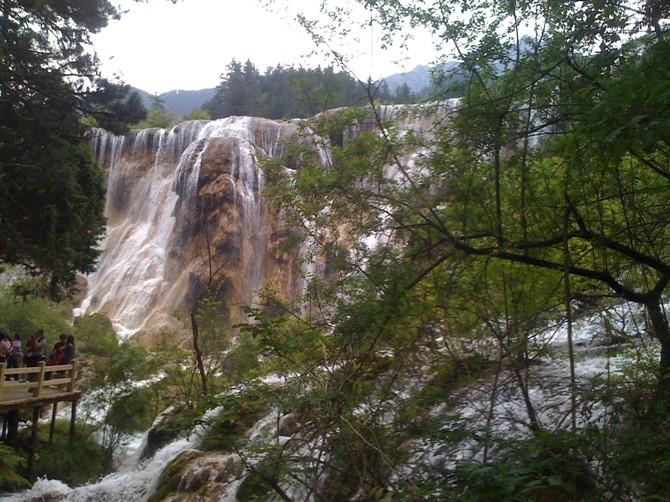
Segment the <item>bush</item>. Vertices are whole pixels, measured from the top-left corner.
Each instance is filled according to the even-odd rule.
[[[109,471],[111,466],[106,457],[103,447],[92,439],[94,428],[77,425],[74,439],[70,442],[69,433],[69,421],[56,421],[53,445],[48,444],[49,427],[40,427],[39,434],[40,444],[36,460],[35,472],[38,477],[45,476],[50,479],[58,479],[72,486],[82,485],[98,478]]]
[[[81,353],[88,353],[100,356],[107,356],[114,352],[118,345],[117,337],[110,320],[102,314],[92,314],[75,318],[74,324],[77,348]]]
[[[156,417],[158,405],[156,393],[150,388],[139,388],[133,390],[129,393],[120,397],[112,403],[105,420],[107,424],[124,433],[131,433],[145,431],[150,427]]]
[[[18,473],[26,464],[25,458],[10,447],[0,444],[0,490],[5,491],[10,491],[25,487],[29,484],[25,478]]]
[[[226,396],[222,398],[217,398],[217,403],[223,407],[222,411],[212,422],[203,440],[203,450],[217,450],[232,451],[233,447],[241,440],[246,432],[266,413],[269,406],[266,395],[262,390],[250,388],[237,395]]]
[[[48,343],[54,341],[58,334],[72,331],[67,321],[69,315],[66,306],[56,304],[46,299],[32,296],[21,298],[15,297],[9,290],[3,290],[0,294],[0,329],[11,335],[16,334],[21,335],[24,342],[27,336],[34,334],[38,329],[42,329],[46,332]]]

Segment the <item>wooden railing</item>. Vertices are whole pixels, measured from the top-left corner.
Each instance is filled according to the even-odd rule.
[[[43,360],[37,367],[7,368],[5,363],[0,363],[0,405],[4,401],[13,400],[20,391],[26,390],[32,393],[32,399],[47,397],[47,389],[49,395],[53,395],[55,389],[61,393],[69,393],[74,392],[77,369],[76,359],[71,364],[47,366]]]

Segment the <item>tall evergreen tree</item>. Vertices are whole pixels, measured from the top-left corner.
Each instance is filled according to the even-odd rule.
[[[97,254],[96,244],[104,228],[103,208],[104,202],[103,178],[100,171],[91,158],[81,118],[89,114],[102,126],[118,132],[124,132],[126,122],[141,119],[145,113],[136,95],[128,95],[128,87],[115,85],[98,77],[96,59],[85,51],[91,35],[106,25],[107,20],[119,14],[107,0],[75,0],[55,2],[26,2],[19,0],[1,0],[0,5],[0,198],[0,262],[22,264],[34,272],[50,275],[54,293],[60,284],[72,283],[75,271],[87,272],[93,268]]]
[[[243,65],[233,59],[229,64],[215,95],[205,106],[207,110],[214,119],[235,115],[251,115],[275,119],[282,118],[302,118],[312,116],[325,110],[339,107],[366,104],[367,92],[364,86],[347,73],[335,71],[332,67],[313,69],[277,66],[266,70],[264,74],[260,73],[250,60]],[[382,100],[392,100],[387,88],[382,87],[375,97]],[[415,96],[403,96],[403,102],[411,102]]]

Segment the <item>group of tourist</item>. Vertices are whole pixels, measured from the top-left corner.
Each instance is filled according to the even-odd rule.
[[[58,342],[55,344],[47,359],[47,341],[43,330],[39,329],[35,334],[29,336],[24,347],[19,335],[15,334],[12,340],[7,334],[0,331],[0,364],[4,363],[10,368],[19,368],[22,364],[28,367],[38,366],[41,361],[45,361],[47,365],[59,365],[71,363],[75,356],[75,340],[73,335],[61,334]]]

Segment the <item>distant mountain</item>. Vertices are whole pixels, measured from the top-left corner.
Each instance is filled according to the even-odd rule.
[[[414,93],[418,93],[424,90],[430,83],[431,74],[430,73],[430,67],[427,65],[417,65],[413,70],[403,73],[398,73],[388,76],[383,79],[386,83],[390,92],[394,93],[398,88],[404,84],[407,84],[410,90]]]
[[[430,88],[432,82],[431,78],[435,68],[427,65],[418,65],[413,70],[403,73],[397,73],[389,76],[383,79],[386,83],[391,93],[395,93],[398,88],[406,83],[413,94],[422,94]],[[451,91],[455,96],[459,96],[459,87],[465,82],[467,71],[460,71],[456,68],[461,64],[457,61],[449,61],[442,64],[440,68],[444,75],[444,81],[440,83],[440,87],[443,91],[448,87],[452,87]],[[516,57],[515,52],[517,48],[511,48],[504,59],[504,61],[494,61],[493,66],[498,73],[502,73],[506,65]],[[532,52],[533,48],[533,40],[527,36],[521,39],[521,45],[520,49],[523,54]]]
[[[211,87],[210,89],[190,90],[174,90],[160,94],[159,97],[164,103],[164,107],[175,112],[182,117],[189,115],[192,111],[200,108],[210,99],[214,96],[216,89]],[[139,94],[146,108],[149,109],[152,103],[152,95],[144,90],[138,88],[134,88]]]
[[[201,108],[204,103],[212,98],[216,91],[215,87],[210,89],[190,90],[174,90],[161,94],[160,98],[164,100],[166,108],[176,111],[179,115],[183,116],[187,115],[196,109]]]
[[[411,92],[415,94],[419,94],[427,90],[430,86],[433,67],[426,65],[417,65],[413,70],[403,73],[397,73],[384,78],[390,92],[394,93],[402,84],[407,84]],[[458,61],[449,61],[442,65],[442,71],[448,71],[453,69],[459,65]]]

